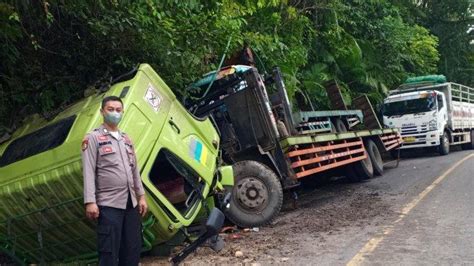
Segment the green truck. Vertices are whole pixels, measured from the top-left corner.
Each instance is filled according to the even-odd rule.
[[[96,243],[95,224],[85,218],[83,202],[81,159],[81,142],[85,134],[100,125],[102,121],[99,111],[102,98],[109,95],[119,96],[123,100],[125,113],[120,126],[134,141],[139,165],[150,213],[143,219],[144,233],[144,251],[159,247],[178,237],[196,241],[176,256],[172,262],[179,262],[199,244],[218,232],[224,220],[223,214],[215,207],[226,208],[233,183],[233,170],[231,166],[220,165],[220,136],[208,118],[196,119],[182,106],[170,89],[148,64],[142,64],[135,70],[119,78],[106,92],[95,94],[72,105],[49,121],[37,116],[31,117],[6,141],[0,145],[0,252],[9,255],[19,264],[94,260],[96,256]],[[194,224],[203,223],[208,216],[207,223],[194,234],[186,228]]]

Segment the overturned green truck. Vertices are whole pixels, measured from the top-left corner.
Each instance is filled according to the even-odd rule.
[[[32,117],[7,140],[0,147],[0,252],[9,255],[19,264],[83,261],[94,260],[96,256],[96,238],[94,222],[87,220],[84,214],[80,149],[84,135],[101,124],[102,120],[99,111],[102,98],[109,95],[119,96],[123,100],[125,113],[120,126],[134,141],[139,166],[147,197],[150,212],[143,220],[144,250],[150,250],[171,240],[179,234],[200,242],[218,231],[224,219],[222,214],[215,206],[225,208],[233,182],[233,167],[220,165],[219,160],[220,136],[208,118],[196,119],[177,101],[175,95],[149,65],[143,64],[137,69],[121,77],[105,92],[88,97],[62,111],[53,119],[48,121],[38,116]],[[193,239],[191,233],[186,231],[187,227],[207,219],[206,229],[211,232],[197,234]],[[175,262],[183,258],[190,250],[184,250]]]

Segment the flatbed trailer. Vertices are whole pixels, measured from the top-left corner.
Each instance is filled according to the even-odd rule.
[[[383,163],[381,152],[392,150],[402,143],[397,129],[382,130],[366,96],[354,100],[362,109],[350,110],[345,106],[340,110],[321,111],[309,110],[294,112],[288,97],[281,73],[276,67],[270,75],[261,75],[256,68],[247,66],[232,66],[221,69],[218,73],[210,74],[216,77],[214,81],[206,77],[192,85],[190,91],[195,89],[194,99],[185,101],[185,106],[197,117],[212,117],[221,134],[222,142],[222,161],[233,166],[235,180],[230,207],[226,212],[227,217],[236,224],[243,227],[268,224],[279,212],[283,201],[283,191],[292,189],[301,185],[300,178],[321,178],[317,174],[333,169],[340,169],[352,182],[360,181],[383,173]],[[331,97],[341,106],[344,102],[337,86],[331,86]],[[358,125],[349,124],[352,121]],[[311,128],[307,123],[313,123]],[[354,116],[357,121],[351,120]]]

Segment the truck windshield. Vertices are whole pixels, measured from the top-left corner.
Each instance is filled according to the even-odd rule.
[[[431,111],[436,109],[436,102],[434,97],[428,95],[428,97],[413,99],[399,101],[386,103],[383,106],[383,116],[390,116],[408,114],[418,113]]]

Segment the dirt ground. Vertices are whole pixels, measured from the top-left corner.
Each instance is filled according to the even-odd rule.
[[[324,245],[325,239],[347,228],[355,229],[364,227],[372,223],[377,224],[394,214],[390,209],[390,200],[385,197],[381,197],[377,191],[363,184],[351,184],[344,179],[340,179],[318,186],[305,186],[305,190],[300,190],[296,208],[294,208],[294,202],[287,194],[281,214],[268,226],[258,228],[258,232],[253,231],[235,230],[221,235],[225,241],[225,246],[223,250],[217,253],[207,247],[202,247],[185,260],[185,264],[233,264],[238,263],[251,265],[281,263],[291,263],[296,258],[310,254],[314,254],[316,244],[318,254],[331,247]],[[166,258],[148,257],[141,260],[144,265],[166,264]]]

